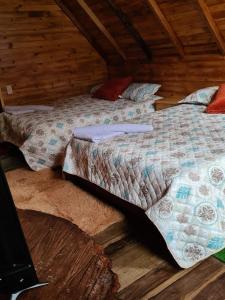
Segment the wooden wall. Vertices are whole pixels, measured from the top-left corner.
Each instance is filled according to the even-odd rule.
[[[161,91],[163,95],[179,94],[184,95],[198,88],[215,84],[219,84],[225,81],[225,0],[108,0],[73,0],[60,0],[70,9],[73,16],[80,21],[84,29],[93,39],[98,41],[99,46],[104,53],[105,58],[108,63],[110,76],[117,76],[123,74],[134,74],[136,80],[158,82],[164,84]],[[147,54],[150,50],[152,57]]]
[[[107,69],[104,61],[56,4],[54,0],[0,0],[0,85],[2,88],[6,104],[19,103],[38,103],[87,92],[92,85],[102,81],[107,75]],[[13,96],[7,96],[4,85],[12,85],[14,92]]]
[[[169,58],[166,58],[162,61],[155,61],[151,63],[132,65],[128,65],[122,68],[117,66],[113,66],[109,67],[109,72],[111,77],[130,74],[134,74],[135,81],[141,81],[161,83],[162,87],[160,91],[160,95],[164,96],[177,95],[181,97],[190,93],[200,88],[225,83],[225,62],[224,57],[218,56],[217,57],[211,56],[207,58],[202,57],[194,58],[192,57],[181,60],[174,61]]]
[[[133,74],[138,81],[147,81],[163,83],[161,94],[165,96],[175,94],[184,95],[198,88],[225,82],[225,0],[103,0],[0,0],[0,87],[10,83],[14,89],[14,95],[6,98],[6,103],[16,103],[37,102],[59,98],[86,92],[91,85],[100,81],[107,76],[107,70],[110,77],[125,74]],[[88,39],[90,45],[84,37]]]
[[[147,41],[149,36],[152,35],[149,45],[152,50],[153,57],[152,62],[127,63],[125,69],[114,65],[109,68],[110,76],[115,76],[122,73],[127,74],[133,74],[138,81],[145,81],[158,82],[162,83],[161,95],[185,95],[199,88],[225,83],[225,23],[225,0],[206,0],[202,2],[205,4],[221,39],[222,46],[218,44],[218,38],[212,30],[205,17],[204,12],[199,5],[198,0],[177,0],[173,1],[165,0],[156,0],[161,11],[165,16],[183,50],[183,55],[179,53],[178,49],[170,37],[170,44],[160,33],[160,28],[169,39],[169,34],[165,28],[153,25],[151,31],[147,31],[145,26],[140,27],[138,13],[134,16],[130,15],[137,26],[145,32]],[[150,22],[146,20],[142,22]]]

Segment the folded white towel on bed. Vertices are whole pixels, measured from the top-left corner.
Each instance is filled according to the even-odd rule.
[[[94,142],[96,143],[101,141],[107,139],[120,135],[131,133],[142,133],[147,132],[153,130],[153,129],[152,125],[140,124],[114,124],[110,125],[95,125],[91,126],[79,127],[75,128],[73,134],[76,138],[89,141]]]
[[[11,114],[15,115],[27,113],[38,111],[51,111],[55,108],[53,106],[41,105],[22,105],[18,106],[5,106],[4,109],[5,112]]]

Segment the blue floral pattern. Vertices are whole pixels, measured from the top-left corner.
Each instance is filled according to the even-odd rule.
[[[123,98],[132,100],[137,102],[142,101],[148,99],[158,91],[161,86],[162,85],[157,84],[147,83],[133,83],[129,85],[129,86],[123,93],[121,97]],[[157,99],[161,99],[161,97],[160,97]]]
[[[96,144],[75,139],[71,140],[67,147],[65,160],[64,171],[84,178],[102,187],[111,193],[143,209],[149,218],[157,227],[166,241],[168,248],[179,265],[184,268],[190,267],[225,247],[225,122],[224,115],[211,115],[203,113],[204,106],[182,104],[178,106],[133,119],[133,123],[153,124],[154,130],[148,133],[121,136]]]
[[[208,105],[211,101],[212,99],[219,87],[217,86],[213,86],[215,87],[209,87],[202,89],[196,91],[189,95],[185,98],[178,103],[184,103],[199,104]]]
[[[33,170],[39,170],[48,167],[54,167],[62,164],[66,145],[72,136],[72,132],[75,127],[97,124],[108,124],[128,120],[137,116],[149,113],[154,111],[153,102],[154,104],[154,97],[146,101],[137,103],[124,99],[120,99],[115,102],[92,98],[90,95],[80,95],[82,96],[73,97],[66,100],[53,103],[55,107],[53,111],[45,113],[41,112],[30,113],[17,116],[4,113],[0,113],[0,140],[8,141],[18,146],[24,155],[27,162]]]

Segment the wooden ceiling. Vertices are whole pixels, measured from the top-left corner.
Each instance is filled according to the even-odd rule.
[[[145,62],[166,57],[182,59],[189,56],[206,55],[225,55],[225,0],[128,0],[56,0],[57,3],[104,59],[109,64],[120,64],[127,61],[136,61]]]

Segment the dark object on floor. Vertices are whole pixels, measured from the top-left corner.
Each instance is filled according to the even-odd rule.
[[[5,172],[11,170],[19,168],[27,165],[23,155],[20,151],[19,148],[9,143],[3,142],[4,143],[0,143],[0,161],[2,165],[2,167]]]
[[[117,277],[111,270],[111,262],[103,253],[102,248],[95,243],[92,239],[75,225],[62,219],[39,212],[27,211],[19,211],[19,215],[26,238],[32,254],[33,259],[39,279],[44,282],[49,282],[48,286],[33,291],[29,291],[24,294],[22,300],[33,299],[77,299],[115,299],[114,295],[117,291],[119,287]]]
[[[39,283],[33,264],[20,224],[11,194],[2,168],[0,163],[0,191],[1,195],[0,208],[0,276],[0,293],[13,294],[38,284]]]

